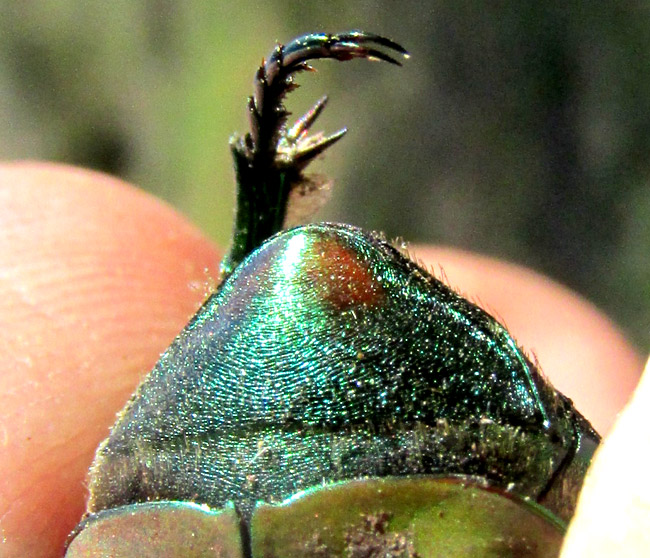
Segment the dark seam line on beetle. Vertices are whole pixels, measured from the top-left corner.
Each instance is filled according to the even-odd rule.
[[[542,501],[547,495],[550,492],[558,478],[565,473],[576,455],[579,448],[579,442],[581,438],[579,431],[576,417],[574,415],[571,420],[571,424],[573,431],[573,440],[571,446],[567,449],[567,453],[553,473],[551,475],[547,483],[538,496],[538,501]]]
[[[236,506],[235,510],[239,518],[239,531],[240,533],[243,558],[253,558],[252,551],[252,544],[251,533],[250,518]]]

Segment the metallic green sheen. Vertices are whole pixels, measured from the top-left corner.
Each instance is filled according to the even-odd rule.
[[[586,463],[599,437],[566,399],[547,383],[500,323],[440,282],[382,239],[347,225],[314,224],[277,234],[244,260],[208,300],[165,353],[122,412],[109,437],[100,447],[91,471],[89,512],[152,500],[176,500],[206,504],[217,510],[232,501],[245,519],[251,515],[256,502],[280,502],[299,491],[325,483],[369,477],[450,474],[476,475],[521,496],[540,501],[563,519],[570,517],[583,474],[574,467]]]

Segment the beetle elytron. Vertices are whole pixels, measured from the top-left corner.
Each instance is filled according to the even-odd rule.
[[[326,103],[325,97],[290,128],[282,101],[310,60],[367,58],[396,63],[406,50],[386,38],[358,31],[336,34],[308,34],[276,48],[256,73],[254,93],[248,103],[251,131],[232,143],[238,187],[238,203],[232,249],[222,264],[223,281],[164,354],[125,407],[97,454],[91,470],[87,515],[69,538],[67,556],[373,557],[494,556],[556,556],[584,474],[599,437],[566,397],[554,390],[496,320],[439,281],[379,236],[342,224],[313,224],[282,231],[294,196],[309,195],[315,186],[303,173],[309,162],[343,135],[307,134]]]

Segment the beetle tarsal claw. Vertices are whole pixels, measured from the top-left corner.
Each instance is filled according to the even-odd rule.
[[[286,120],[287,113],[283,106],[284,96],[296,87],[292,76],[302,71],[313,71],[314,69],[307,61],[328,58],[340,61],[345,61],[357,58],[385,61],[392,64],[401,65],[397,58],[384,50],[407,57],[408,53],[403,47],[391,40],[380,36],[359,31],[338,34],[315,33],[302,36],[285,45],[277,44],[270,56],[264,60],[256,74],[252,100],[250,104],[251,132],[254,148],[253,157],[256,153],[269,154],[279,147]],[[311,124],[322,109],[318,104],[297,123],[298,135]],[[294,127],[286,135],[290,142]],[[305,118],[307,126],[300,122]]]
[[[275,61],[281,61],[285,68],[301,63],[308,59],[321,58],[331,58],[343,61],[355,58],[375,58],[400,65],[398,60],[378,49],[380,47],[397,52],[407,59],[409,53],[400,45],[385,37],[361,31],[351,31],[343,33],[335,34],[316,33],[300,37],[289,43],[283,48],[281,54],[274,50],[274,55],[279,54]]]

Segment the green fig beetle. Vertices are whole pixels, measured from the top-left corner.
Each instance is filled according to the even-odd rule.
[[[256,73],[254,93],[248,101],[251,131],[231,143],[237,179],[237,211],[231,250],[222,265],[223,281],[158,361],[121,412],[107,439],[99,446],[89,477],[90,495],[86,514],[68,540],[67,558],[94,556],[348,557],[457,557],[558,556],[566,522],[571,518],[584,475],[600,437],[566,397],[553,388],[498,321],[441,282],[382,237],[348,225],[323,223],[283,230],[296,197],[309,196],[318,185],[303,173],[310,161],[343,136],[345,129],[331,136],[308,133],[326,103],[325,97],[289,128],[283,99],[295,86],[294,77],[316,59],[375,59],[397,64],[408,52],[390,39],[359,31],[336,34],[308,34],[276,47]]]

